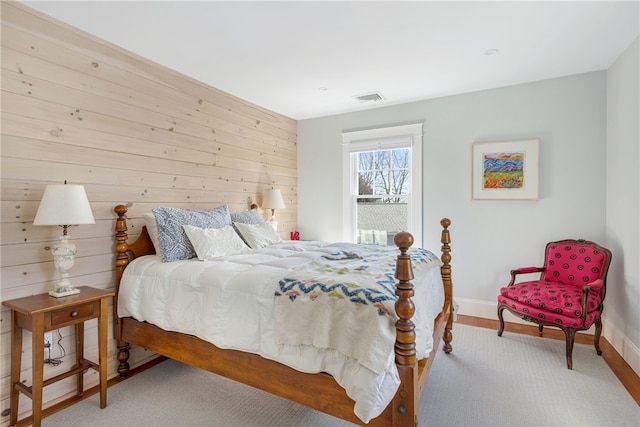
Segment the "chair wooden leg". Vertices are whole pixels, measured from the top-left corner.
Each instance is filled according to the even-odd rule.
[[[598,355],[602,355],[602,351],[599,345],[600,338],[602,330],[602,323],[600,318],[598,318],[595,322],[596,329],[595,330],[594,344]]]
[[[572,370],[572,352],[574,344],[575,338],[576,330],[572,328],[564,329],[566,337],[566,355],[567,365],[568,369]]]
[[[497,309],[497,313],[499,320],[500,326],[498,332],[497,331],[498,336],[502,336],[504,330],[504,326],[503,311],[505,307],[500,304],[499,303]]]

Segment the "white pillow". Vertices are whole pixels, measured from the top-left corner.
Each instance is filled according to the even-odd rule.
[[[184,230],[196,253],[199,260],[204,261],[211,260],[218,257],[248,252],[250,250],[230,225],[222,228],[204,228],[188,225],[182,225]]]
[[[240,233],[245,242],[253,249],[255,249],[267,246],[271,244],[281,242],[281,238],[274,229],[270,222],[266,221],[259,224],[246,224],[234,222],[233,224]]]
[[[159,242],[157,222],[155,217],[153,213],[144,213],[144,219],[148,234],[149,234],[157,255],[161,255],[160,249],[161,249]]]

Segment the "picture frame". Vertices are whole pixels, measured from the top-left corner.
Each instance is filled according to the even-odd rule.
[[[486,142],[475,142],[472,147],[472,199],[479,200],[537,200],[539,196],[539,138],[517,140]]]

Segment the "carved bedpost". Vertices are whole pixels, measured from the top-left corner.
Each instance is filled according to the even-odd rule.
[[[453,287],[451,276],[451,264],[450,266],[451,256],[450,254],[451,250],[449,243],[451,243],[450,234],[448,228],[451,224],[451,221],[447,218],[443,218],[440,223],[443,228],[441,238],[442,247],[441,250],[442,253],[441,258],[443,264],[441,268],[441,275],[443,280],[445,295],[445,311],[448,305],[450,312],[445,328],[443,339],[444,343],[443,348],[444,352],[448,354],[452,352],[451,340],[452,342],[452,329],[454,313],[452,286]]]
[[[410,258],[407,251],[413,243],[413,238],[411,234],[406,232],[402,232],[394,235],[394,242],[401,252],[397,257],[395,278],[399,281],[396,285],[395,292],[398,298],[395,304],[395,309],[399,319],[396,323],[397,334],[395,347],[396,349],[396,363],[404,365],[411,365],[416,363],[415,326],[411,319],[415,312],[415,306],[411,298],[414,296],[414,285],[410,282],[414,277]]]
[[[395,304],[395,310],[399,318],[396,324],[395,358],[401,380],[401,385],[393,401],[393,426],[413,426],[417,425],[419,393],[415,392],[418,384],[418,374],[415,339],[416,339],[415,326],[411,319],[415,312],[415,306],[411,298],[414,296],[414,286],[411,282],[414,278],[411,261],[407,251],[413,243],[413,236],[407,232],[399,232],[394,237],[394,242],[401,252],[397,257],[395,277],[398,281],[395,292],[398,298]]]
[[[115,238],[116,241],[115,250],[117,254],[115,262],[116,272],[116,296],[113,304],[114,334],[117,341],[118,353],[117,357],[119,364],[117,371],[121,377],[126,377],[129,370],[128,360],[130,355],[129,352],[130,344],[121,340],[121,325],[117,310],[117,303],[120,284],[123,272],[129,261],[129,254],[128,256],[129,247],[127,243],[128,236],[127,231],[127,225],[125,215],[127,211],[127,207],[123,205],[117,205],[114,210],[118,216],[115,228],[116,233]]]

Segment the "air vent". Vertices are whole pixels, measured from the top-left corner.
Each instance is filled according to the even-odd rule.
[[[361,103],[371,103],[381,101],[386,99],[378,92],[372,92],[374,93],[370,93],[356,96],[354,97]]]

